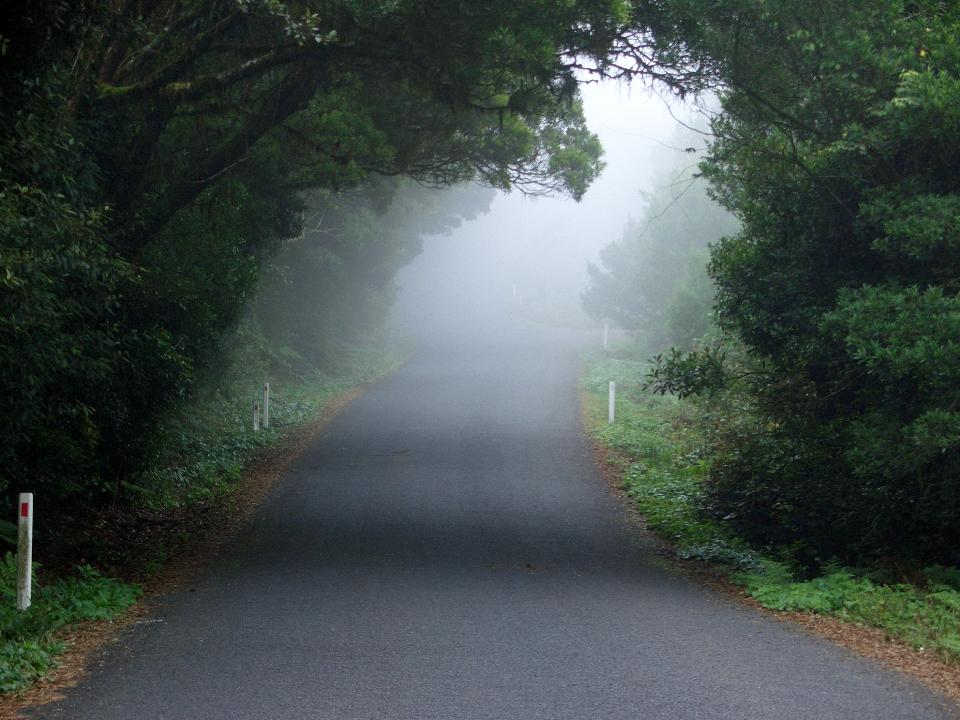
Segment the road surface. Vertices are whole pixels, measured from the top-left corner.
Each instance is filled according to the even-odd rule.
[[[149,623],[133,626],[95,660],[90,676],[60,704],[35,708],[30,717],[81,720],[227,719],[396,720],[771,720],[902,720],[952,717],[950,708],[916,683],[703,588],[664,567],[599,474],[578,420],[578,346],[570,332],[505,323],[495,327],[479,325],[429,342],[409,364],[350,405],[286,474],[248,528],[197,580],[162,599]]]

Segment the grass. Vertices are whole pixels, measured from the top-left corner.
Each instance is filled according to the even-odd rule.
[[[56,664],[56,656],[64,650],[64,644],[56,638],[57,631],[83,621],[113,619],[134,603],[140,593],[139,587],[101,576],[96,570],[88,566],[78,567],[76,577],[59,579],[46,584],[35,583],[31,606],[23,612],[16,609],[16,558],[9,551],[0,562],[0,662],[0,693],[8,693],[25,688]]]
[[[869,570],[827,566],[818,577],[797,581],[788,565],[750,547],[717,520],[704,516],[704,484],[709,472],[709,456],[692,407],[673,398],[656,396],[641,388],[647,364],[597,355],[589,358],[582,383],[585,391],[587,420],[591,435],[621,461],[623,487],[653,529],[674,544],[680,557],[714,562],[763,606],[774,610],[816,613],[883,630],[891,638],[934,653],[949,664],[960,665],[960,569],[929,567],[920,583],[883,583],[871,579]],[[617,383],[616,423],[607,425],[607,390],[610,379]]]
[[[158,445],[162,450],[152,468],[123,486],[139,505],[161,510],[173,511],[230,494],[243,470],[262,449],[279,441],[286,429],[314,421],[329,401],[350,389],[385,375],[402,361],[401,353],[371,352],[354,358],[349,368],[334,376],[317,373],[294,374],[271,384],[270,428],[252,432],[252,405],[260,389],[261,372],[240,372],[224,378],[206,393],[198,395],[164,422],[158,433]],[[14,554],[7,553],[0,566],[0,694],[22,690],[57,664],[56,656],[66,649],[57,636],[65,628],[84,621],[114,618],[135,602],[141,591],[139,586],[106,577],[88,565],[77,567],[73,575],[35,584],[32,605],[25,613],[15,608],[16,562]],[[144,567],[148,574],[159,570],[167,555],[162,544],[151,548],[156,556]],[[0,526],[0,539],[9,536],[15,527]]]
[[[399,353],[383,353],[359,358],[351,368],[333,376],[314,372],[306,375],[291,375],[271,384],[270,409],[270,427],[252,432],[252,405],[255,400],[261,401],[259,380],[242,376],[211,393],[197,397],[165,422],[157,443],[164,449],[154,467],[126,485],[126,490],[140,496],[142,504],[155,508],[185,507],[229,493],[246,465],[263,449],[276,443],[287,429],[312,422],[330,400],[348,390],[385,375],[402,361]]]
[[[842,620],[883,630],[889,638],[896,638],[919,650],[929,650],[948,663],[960,666],[960,573],[955,569],[932,567],[925,571],[926,579],[923,585],[905,583],[885,584],[874,582],[857,570],[846,568],[827,568],[821,576],[805,581],[795,582],[787,566],[767,560],[764,573],[733,574],[734,579],[765,607],[782,611],[811,612],[836,617]]]
[[[588,401],[587,410],[594,438],[624,460],[622,487],[634,501],[650,526],[676,546],[681,557],[716,562],[741,570],[761,570],[760,561],[744,542],[730,534],[719,524],[702,516],[698,507],[702,496],[702,482],[708,470],[708,464],[692,446],[686,433],[677,429],[676,421],[681,410],[680,402],[671,397],[656,396],[640,389],[647,364],[626,360],[607,359],[591,361],[583,382]],[[607,383],[612,379],[617,385],[616,423],[607,425]]]

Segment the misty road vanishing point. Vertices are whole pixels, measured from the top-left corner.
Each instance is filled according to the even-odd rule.
[[[577,386],[579,344],[573,333],[504,322],[428,343],[409,364],[350,405],[287,473],[242,535],[192,583],[162,598],[149,621],[132,627],[91,663],[91,674],[60,704],[35,708],[30,717],[81,720],[219,719],[442,720],[737,719],[904,720],[951,717],[951,709],[918,684],[697,585],[665,568],[600,475],[580,424]]]

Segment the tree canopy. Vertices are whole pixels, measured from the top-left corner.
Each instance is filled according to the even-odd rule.
[[[703,13],[697,41],[724,62],[723,112],[714,123],[715,140],[703,169],[720,201],[743,221],[743,230],[715,247],[709,269],[718,288],[716,307],[719,323],[746,348],[749,368],[717,375],[714,358],[700,357],[710,377],[690,383],[691,358],[659,368],[660,389],[707,390],[739,381],[756,409],[751,421],[728,426],[710,480],[718,511],[756,541],[800,548],[807,558],[903,562],[958,562],[956,547],[947,539],[960,535],[960,400],[958,338],[960,257],[957,240],[958,179],[956,173],[960,13],[949,3],[888,1],[867,3],[720,2]]]
[[[602,249],[599,265],[589,265],[590,284],[581,296],[584,308],[597,319],[607,319],[632,333],[638,344],[652,354],[667,345],[675,345],[689,351],[708,331],[711,323],[710,313],[714,292],[705,269],[708,247],[726,235],[734,235],[739,227],[736,219],[708,197],[708,185],[698,169],[698,157],[704,150],[704,131],[693,127],[685,127],[675,132],[662,159],[654,163],[660,170],[654,181],[655,189],[645,195],[645,206],[638,219],[630,221],[620,239]]]
[[[0,484],[47,488],[61,497],[89,497],[112,490],[146,462],[153,423],[165,409],[183,398],[262,285],[260,317],[276,319],[284,285],[270,283],[265,267],[300,278],[309,265],[323,280],[312,297],[329,328],[377,320],[389,300],[389,275],[416,248],[416,223],[403,239],[391,232],[393,200],[418,198],[415,188],[476,182],[495,188],[581,196],[602,167],[601,147],[585,124],[576,86],[587,77],[635,77],[683,94],[716,89],[723,104],[703,171],[714,195],[743,225],[711,250],[710,273],[717,292],[714,312],[728,346],[669,356],[654,373],[661,391],[738,394],[745,412],[719,433],[710,481],[713,508],[753,539],[817,558],[957,562],[956,549],[946,541],[960,534],[960,384],[957,212],[960,15],[953,4],[936,1],[644,0],[489,2],[398,0],[60,0],[7,3],[0,31],[0,376],[9,418],[0,452]],[[277,337],[301,337],[319,359],[331,345],[304,333],[294,312],[269,326]],[[628,304],[648,261],[599,312]]]
[[[225,0],[96,3],[70,1],[9,5],[0,34],[3,52],[0,164],[0,222],[3,226],[2,368],[14,419],[2,448],[3,484],[20,483],[83,495],[111,488],[145,461],[151,426],[166,407],[182,398],[252,297],[265,262],[287,239],[299,236],[303,210],[317,209],[318,191],[334,213],[343,203],[335,193],[369,184],[371,177],[405,177],[429,187],[472,181],[499,188],[580,196],[602,166],[600,145],[584,124],[574,75],[580,62],[605,65],[611,43],[628,39],[629,6],[620,2],[514,4],[510,3],[308,2]],[[341,242],[330,235],[313,234],[310,245]],[[385,209],[395,183],[379,183]],[[343,249],[325,255],[343,260]]]

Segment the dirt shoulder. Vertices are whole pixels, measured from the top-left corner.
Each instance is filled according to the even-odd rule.
[[[146,620],[157,598],[183,584],[215,557],[223,546],[235,536],[250,518],[287,468],[296,460],[336,415],[369,386],[364,386],[346,391],[327,402],[317,419],[308,424],[287,430],[278,442],[265,450],[247,466],[233,492],[212,502],[165,512],[107,510],[93,521],[112,528],[107,538],[123,538],[126,546],[122,557],[130,558],[127,566],[119,568],[123,577],[139,582],[144,589],[142,599],[115,620],[82,623],[57,636],[68,648],[58,657],[59,665],[31,687],[18,693],[0,697],[0,720],[20,718],[22,709],[55,701],[83,678],[96,650],[115,639],[122,629]],[[141,559],[155,553],[158,547],[165,548],[168,559],[159,571],[149,574]]]
[[[581,397],[583,425],[592,441],[597,464],[613,491],[620,497],[633,520],[638,532],[644,535],[645,544],[652,546],[670,567],[691,577],[714,590],[780,620],[792,623],[809,632],[828,639],[880,664],[884,667],[910,676],[936,692],[960,704],[960,668],[947,664],[930,652],[921,651],[888,636],[883,630],[859,625],[812,613],[774,611],[764,607],[741,588],[730,581],[719,567],[699,561],[687,561],[679,558],[674,547],[667,541],[656,536],[648,527],[635,505],[622,488],[623,472],[630,462],[627,458],[592,439],[589,432],[592,422],[587,412],[585,398]]]

